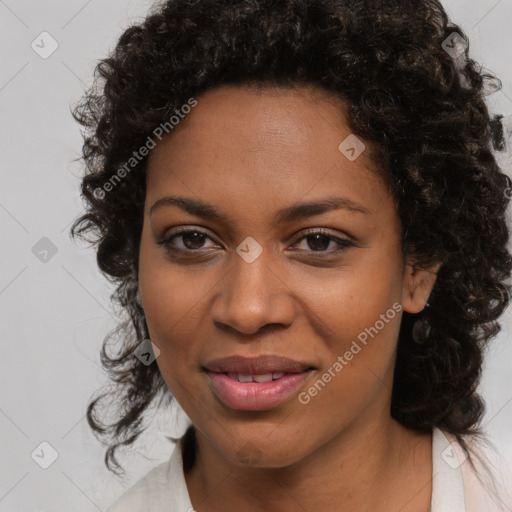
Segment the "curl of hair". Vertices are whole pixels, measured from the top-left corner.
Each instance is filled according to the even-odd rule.
[[[156,365],[143,366],[132,354],[137,345],[149,335],[142,307],[137,302],[138,258],[146,184],[146,157],[107,192],[102,188],[162,124],[191,98],[220,85],[318,86],[345,100],[349,106],[346,115],[351,130],[376,148],[375,161],[395,199],[402,224],[404,255],[414,257],[417,267],[443,262],[427,308],[417,314],[404,313],[399,337],[391,413],[396,420],[413,430],[428,431],[435,426],[451,433],[466,447],[463,435],[477,434],[485,406],[477,392],[485,346],[501,329],[497,320],[508,304],[511,257],[507,249],[507,181],[492,153],[501,142],[483,98],[502,84],[469,58],[468,49],[454,59],[443,48],[442,42],[455,31],[467,43],[464,31],[452,23],[437,0],[219,0],[170,0],[154,6],[145,19],[124,31],[111,54],[96,65],[94,83],[73,110],[74,119],[85,128],[82,156],[87,168],[80,187],[87,210],[73,225],[70,233],[96,245],[99,269],[117,286],[112,298],[129,316],[115,332],[120,339],[118,354],[109,354],[113,336],[106,337],[100,358],[115,386],[90,403],[87,413],[89,424],[99,438],[110,440],[105,459],[108,469],[121,468],[114,454],[119,447],[131,445],[143,430],[144,412],[157,397],[172,399]],[[97,414],[101,401],[110,399],[119,408],[114,423],[105,424]]]

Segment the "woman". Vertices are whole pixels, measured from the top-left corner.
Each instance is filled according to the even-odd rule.
[[[87,128],[83,154],[88,170],[81,186],[88,210],[73,226],[73,236],[94,233],[100,269],[118,285],[114,297],[130,316],[117,332],[121,348],[109,354],[110,338],[106,339],[101,356],[118,389],[97,397],[88,408],[88,421],[96,433],[111,440],[105,459],[109,468],[120,468],[114,453],[139,437],[148,405],[176,399],[192,423],[170,458],[125,493],[110,511],[216,510],[433,511],[507,510],[502,497],[485,477],[475,444],[484,407],[477,391],[485,345],[500,331],[498,319],[508,304],[508,280],[512,266],[505,215],[508,182],[492,155],[501,137],[484,104],[484,91],[496,82],[469,59],[466,38],[437,1],[203,1],[170,0],[155,8],[145,21],[124,31],[113,54],[98,65],[100,80],[75,110],[75,119]],[[100,405],[110,397],[119,411],[113,424],[101,420]]]

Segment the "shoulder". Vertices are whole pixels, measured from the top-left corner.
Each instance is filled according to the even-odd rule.
[[[490,462],[489,458],[490,454],[486,453],[488,447],[475,439],[467,439],[470,452],[471,461],[462,447],[451,434],[442,432],[447,442],[442,457],[447,463],[451,470],[459,471],[462,479],[465,508],[465,512],[502,512],[511,510],[512,504],[505,488],[501,486],[500,476]]]
[[[139,480],[123,494],[108,508],[106,512],[141,512],[146,511],[159,512],[164,510],[168,510],[167,497],[169,490],[168,474],[169,472],[169,460],[152,469],[143,477]]]
[[[169,460],[152,469],[123,494],[106,512],[190,512],[194,510],[191,504],[183,469],[182,458],[182,444],[181,439],[175,446]]]

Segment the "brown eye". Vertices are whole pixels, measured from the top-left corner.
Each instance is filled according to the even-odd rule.
[[[295,244],[296,245],[305,240],[304,247],[296,249],[300,251],[324,253],[335,253],[343,250],[349,247],[355,246],[349,241],[326,233],[322,231],[317,231],[308,233],[299,239]],[[335,248],[337,243],[338,249]],[[334,247],[330,245],[334,243]]]
[[[166,249],[173,251],[192,252],[207,248],[211,248],[214,246],[205,246],[205,242],[209,240],[213,241],[204,231],[197,229],[182,229],[172,234],[157,242],[158,243],[165,246]]]
[[[311,235],[308,235],[304,238],[307,240],[307,244],[309,248],[315,251],[322,251],[327,249],[333,240],[329,237],[323,234],[315,234]]]
[[[182,234],[173,236],[172,239],[176,238],[181,237],[183,243],[187,249],[198,249],[202,247],[204,243],[206,238],[206,234],[195,231],[190,231]]]

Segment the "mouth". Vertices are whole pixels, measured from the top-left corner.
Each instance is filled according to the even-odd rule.
[[[234,377],[235,375],[244,379],[251,377],[262,378],[259,382],[266,382],[275,379],[283,378],[281,374],[305,372],[310,369],[315,369],[314,365],[309,362],[303,361],[298,361],[287,357],[272,355],[261,355],[257,357],[246,357],[239,355],[233,355],[224,358],[216,359],[205,364],[202,368],[205,371],[224,374]],[[243,380],[239,382],[252,382],[247,380]]]
[[[286,376],[295,375],[309,371],[315,369],[312,367],[307,369],[302,372],[272,372],[261,374],[251,374],[231,372],[209,372],[211,373],[215,373],[219,375],[224,375],[233,380],[242,383],[265,383],[274,381],[279,380]]]
[[[278,407],[286,402],[299,393],[301,389],[309,379],[310,375],[314,373],[314,368],[309,368],[300,372],[275,372],[263,374],[242,374],[233,372],[227,373],[207,372],[208,385],[216,398],[225,406],[233,410],[246,411],[267,411]]]
[[[286,402],[303,387],[305,382],[317,368],[310,363],[276,355],[262,355],[250,358],[237,355],[233,355],[208,362],[201,368],[207,375],[209,387],[217,399],[226,406],[234,410],[255,411],[269,410]]]

